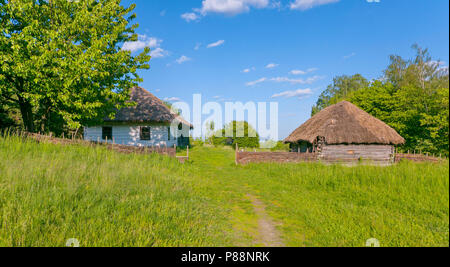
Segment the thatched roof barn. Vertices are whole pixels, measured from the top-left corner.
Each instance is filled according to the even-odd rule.
[[[118,110],[114,119],[106,118],[101,125],[90,127],[85,127],[84,134],[85,140],[96,141],[113,142],[117,144],[136,146],[148,146],[171,147],[175,145],[181,146],[185,146],[189,144],[189,131],[194,127],[180,116],[169,109],[164,102],[148,91],[140,87],[135,87],[131,89],[131,96],[130,101],[137,103],[132,107],[128,107]]]
[[[324,109],[294,131],[290,136],[285,139],[285,143],[290,143],[293,150],[297,150],[301,151],[310,150],[320,153],[323,159],[330,159],[331,161],[346,160],[357,160],[364,159],[385,161],[390,160],[394,152],[394,146],[404,144],[405,140],[392,128],[380,120],[374,117],[346,100],[337,104]]]

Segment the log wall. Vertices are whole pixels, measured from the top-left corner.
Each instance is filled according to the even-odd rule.
[[[322,162],[328,164],[340,163],[348,165],[363,163],[386,166],[395,162],[394,155],[395,150],[392,146],[380,145],[329,145],[323,147],[321,153],[307,153],[285,152],[236,152],[236,164],[263,163],[267,162],[284,163],[315,162]]]
[[[389,165],[393,163],[395,155],[395,151],[393,146],[385,145],[327,145],[323,147],[321,152],[319,156],[319,160],[326,163],[333,163],[356,164],[361,162],[365,162],[372,163],[378,165]]]

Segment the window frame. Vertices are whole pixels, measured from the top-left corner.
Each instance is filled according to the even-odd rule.
[[[150,141],[152,140],[152,136],[151,135],[152,131],[150,126],[143,126],[139,127],[139,136],[141,141]],[[148,137],[144,136],[143,131],[144,129],[148,129]]]
[[[113,138],[113,127],[111,126],[102,126],[102,140],[112,140]],[[110,130],[110,134],[108,134],[106,130],[107,128],[109,132]]]

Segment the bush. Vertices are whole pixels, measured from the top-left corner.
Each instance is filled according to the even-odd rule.
[[[218,146],[222,145],[225,146],[231,146],[234,148],[236,147],[236,143],[239,147],[252,148],[258,148],[260,140],[259,141],[259,136],[255,129],[250,125],[246,122],[241,122],[233,121],[225,126],[224,128],[217,133],[211,138],[213,145]],[[242,127],[244,128],[244,133],[243,137],[237,136],[237,129]],[[232,137],[225,134],[232,131],[233,135]]]

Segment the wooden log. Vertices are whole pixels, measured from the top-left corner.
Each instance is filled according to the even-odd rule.
[[[235,157],[235,164],[238,165],[239,163],[239,148],[237,143],[236,142]]]

